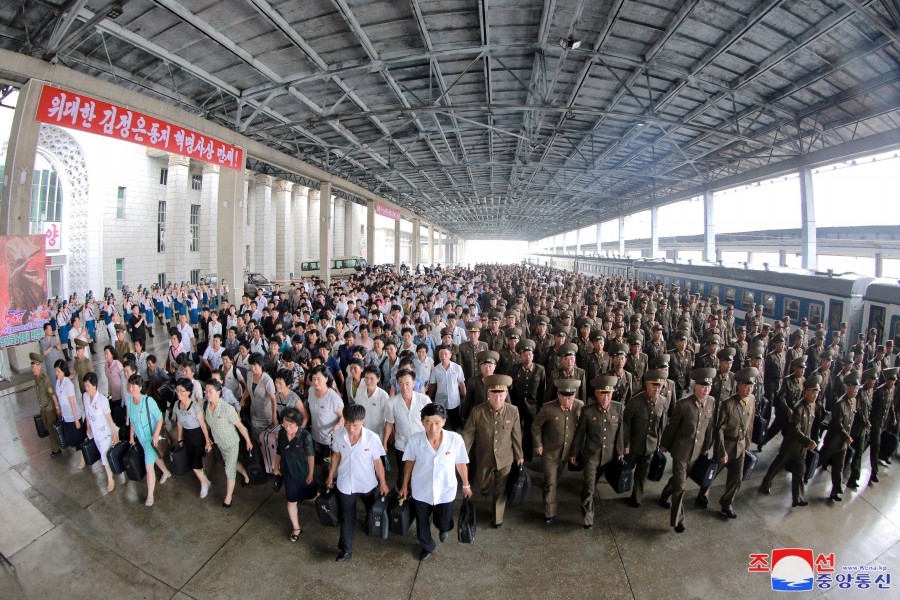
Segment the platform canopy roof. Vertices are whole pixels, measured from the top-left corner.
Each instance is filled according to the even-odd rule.
[[[900,129],[900,0],[115,0],[9,0],[0,3],[0,47],[53,61],[177,105],[367,188],[463,238],[536,239],[639,210],[711,184],[778,163]]]

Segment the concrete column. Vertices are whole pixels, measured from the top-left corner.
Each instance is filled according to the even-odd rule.
[[[782,249],[783,250],[779,250],[779,266],[784,267],[788,266],[787,265],[787,251]]]
[[[395,220],[394,233],[394,259],[395,267],[399,270],[401,262],[401,253],[400,249],[401,237],[401,224],[399,219]]]
[[[817,269],[817,238],[814,191],[812,177],[812,170],[808,167],[802,167],[799,172],[801,203],[801,222],[802,268],[813,270]]]
[[[715,250],[715,261],[718,262],[722,260],[722,249],[718,246]]]
[[[307,248],[306,259],[313,261],[318,261],[320,257],[319,241],[320,237],[320,190],[310,189],[308,196],[307,243]]]
[[[320,184],[319,207],[319,264],[323,280],[328,285],[331,281],[332,237],[333,229],[331,219],[333,204],[332,206],[331,182],[323,182]]]
[[[355,202],[347,201],[345,204],[345,222],[346,226],[345,243],[345,254],[349,256],[357,257],[361,256],[360,246],[361,236],[361,222],[359,211],[359,207]]]
[[[575,255],[580,255],[581,253],[580,229],[575,230]]]
[[[703,260],[710,262],[715,261],[715,231],[714,208],[714,192],[706,190],[703,195],[704,209],[704,241]]]
[[[229,298],[232,303],[238,303],[243,292],[243,276],[245,264],[244,239],[244,212],[246,203],[244,174],[242,170],[237,171],[223,168],[217,176],[217,200],[216,223],[217,233],[215,237],[216,251],[216,271],[220,285],[224,280],[230,289]],[[204,176],[204,187],[207,182]]]
[[[190,159],[180,155],[168,154],[168,177],[166,189],[166,257],[165,261],[167,278],[174,282],[188,281],[194,258],[190,252],[191,235],[190,226],[190,212],[188,199]]]
[[[375,205],[374,201],[367,201],[366,238],[366,260],[371,266],[375,261]]]
[[[421,263],[421,219],[413,219],[412,223],[411,252],[411,263],[413,268],[417,265]]]
[[[219,190],[220,166],[204,163],[202,168],[201,211],[201,249],[204,265],[201,277],[211,273],[216,273],[218,267],[217,254],[218,220],[217,214],[219,207],[218,196]],[[236,225],[242,228],[242,224],[238,221]]]
[[[624,257],[626,244],[625,243],[625,221],[624,217],[619,217],[618,222],[618,252],[620,257]]]
[[[666,252],[667,256],[666,257],[674,260],[678,260],[678,251],[677,249],[673,249]]]
[[[658,213],[659,209],[658,207],[651,207],[651,226],[650,249],[649,257],[653,258],[657,258],[659,255]]]
[[[255,173],[246,169],[244,172],[242,212],[243,232],[244,248],[242,249],[243,263],[247,270],[253,271],[253,262],[254,258],[252,250],[252,243],[255,235],[253,226],[255,219],[251,207],[250,186]]]
[[[432,266],[435,262],[435,232],[434,225],[430,224],[428,226],[428,261]]]
[[[269,225],[274,225],[275,237],[275,279],[289,279],[294,269],[294,232],[291,197],[294,183],[281,179],[275,181],[274,202],[274,222]]]
[[[596,254],[599,256],[601,253],[602,244],[601,241],[601,223],[598,222],[596,225]]]
[[[747,257],[746,261],[748,264],[752,264],[753,262],[754,253],[752,251],[748,251],[747,253]]]
[[[258,272],[267,277],[275,277],[275,267],[276,242],[273,238],[273,230],[272,187],[274,183],[274,177],[258,173],[254,178],[254,185],[251,192],[255,219],[254,226],[254,239],[253,243],[254,267]],[[171,167],[169,175],[171,176]]]
[[[294,237],[294,274],[295,278],[302,277],[301,265],[308,257],[307,239],[308,237],[308,222],[309,218],[308,209],[308,200],[309,188],[299,185],[294,185],[292,192],[292,210]]]
[[[335,257],[343,254],[345,249],[344,243],[346,230],[344,203],[343,199],[334,198],[332,207],[333,227],[333,235],[332,252]]]
[[[875,253],[875,277],[883,277],[883,255],[880,253]]]

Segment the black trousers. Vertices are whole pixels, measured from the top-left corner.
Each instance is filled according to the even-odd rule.
[[[449,430],[456,431],[462,430],[461,405],[453,409],[447,409],[448,416],[445,428]]]
[[[376,488],[374,488],[366,493],[362,493],[344,494],[338,490],[338,497],[341,521],[340,528],[340,536],[338,546],[341,551],[352,554],[355,533],[357,522],[356,516],[357,500],[361,498],[367,509],[373,504]]]
[[[432,521],[440,533],[448,532],[453,529],[453,523],[454,501],[433,505],[420,501],[415,501],[417,533],[417,538],[423,549],[429,552],[434,552],[436,545],[431,534],[431,523]]]

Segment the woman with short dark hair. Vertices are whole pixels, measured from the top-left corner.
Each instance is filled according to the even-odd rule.
[[[65,441],[68,446],[78,451],[85,438],[85,429],[83,408],[82,404],[76,401],[76,394],[74,386],[70,378],[70,371],[67,362],[63,359],[58,359],[53,366],[56,376],[55,391],[63,421],[63,429]],[[84,458],[79,451],[80,458],[79,469],[84,468],[85,464]]]
[[[232,496],[235,485],[236,473],[240,472],[244,478],[244,485],[249,485],[249,478],[243,466],[238,461],[240,438],[237,433],[244,439],[247,451],[252,452],[252,442],[248,431],[241,421],[236,410],[222,400],[222,386],[217,380],[210,380],[206,385],[206,392],[207,404],[204,416],[213,438],[218,446],[224,460],[227,483],[223,508],[230,508],[232,504]],[[211,443],[207,444],[206,452],[211,451]]]
[[[163,460],[156,452],[163,426],[163,416],[156,401],[145,395],[141,391],[144,385],[144,379],[135,373],[129,378],[127,386],[128,400],[127,405],[128,417],[130,424],[130,443],[134,446],[136,437],[144,452],[144,462],[147,468],[147,498],[145,505],[149,507],[153,506],[156,481],[155,465],[159,467],[163,474],[159,481],[160,485],[165,483],[171,475]]]
[[[95,373],[89,372],[82,379],[84,411],[86,415],[87,435],[94,440],[100,455],[100,460],[106,471],[108,482],[107,491],[112,492],[115,487],[115,480],[107,458],[107,452],[111,446],[119,442],[118,433],[111,416],[111,411],[107,397],[100,393],[97,388],[98,379]]]
[[[174,410],[177,420],[177,439],[186,449],[190,466],[201,484],[200,499],[206,498],[211,484],[203,470],[202,460],[207,447],[211,445],[211,441],[201,405],[193,396],[194,388],[201,384],[188,379],[182,378],[177,380],[175,389],[176,399]]]
[[[287,501],[287,511],[293,528],[289,537],[290,542],[296,542],[302,531],[298,516],[298,502],[314,498],[318,495],[314,481],[314,451],[312,437],[308,430],[301,428],[305,419],[295,407],[286,407],[282,415],[282,429],[279,433],[277,445],[277,453],[273,470],[275,475],[282,477]]]

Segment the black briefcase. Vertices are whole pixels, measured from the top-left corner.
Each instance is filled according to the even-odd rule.
[[[463,498],[458,519],[458,541],[461,543],[474,543],[475,537],[477,526],[475,508],[470,498]]]
[[[127,409],[123,402],[111,402],[111,417],[113,420],[114,424],[121,428],[125,426],[127,419]]]
[[[145,455],[142,447],[140,443],[136,443],[129,448],[125,454],[123,463],[126,475],[131,481],[140,481],[144,479],[146,475]]]
[[[695,462],[689,473],[689,478],[702,487],[710,487],[718,473],[719,467],[718,463],[713,459],[703,453]]]
[[[321,493],[315,500],[316,510],[319,521],[323,526],[335,527],[340,523],[339,506],[338,498],[334,488],[328,488],[325,492]]]
[[[107,457],[108,463],[112,472],[117,475],[125,471],[125,455],[128,450],[130,445],[128,441],[120,438],[120,441],[116,444],[110,447],[107,453]]]
[[[89,438],[81,445],[81,452],[85,462],[88,465],[92,465],[101,459],[100,453],[95,441],[93,438]]]
[[[530,490],[532,485],[530,477],[523,465],[516,465],[514,464],[510,475],[507,481],[507,503],[511,505],[516,505],[524,503]]]
[[[191,470],[190,465],[190,460],[187,449],[184,445],[180,444],[171,449],[165,457],[165,461],[170,471],[173,475],[180,476],[187,474]]]
[[[900,436],[891,433],[887,431],[882,431],[880,438],[879,459],[882,460],[886,460],[894,455],[900,444]]]
[[[262,450],[257,439],[252,441],[252,452],[240,451],[241,460],[247,472],[251,485],[258,485],[266,483],[267,475],[263,459]]]
[[[844,468],[849,468],[849,466],[852,462],[854,458],[856,453],[856,449],[852,445],[848,445],[845,453],[844,462]]]
[[[388,497],[378,494],[367,513],[366,526],[367,534],[372,537],[377,537],[383,539],[387,539],[390,531],[390,517],[388,507]]]
[[[616,494],[621,494],[631,491],[634,479],[634,470],[628,466],[627,462],[623,460],[611,460],[604,468],[604,474],[607,481],[611,486]]]
[[[667,463],[667,458],[664,452],[657,448],[653,454],[650,463],[647,478],[648,480],[657,482],[662,480]]]
[[[414,501],[411,496],[404,500],[399,497],[399,494],[396,489],[391,491],[391,500],[389,512],[390,516],[390,532],[399,535],[406,535],[415,517],[415,512]]]
[[[58,444],[61,449],[69,448],[66,438],[64,428],[64,422],[61,418],[52,426],[53,434],[56,438]]]
[[[45,438],[49,436],[49,433],[43,421],[41,413],[34,416],[34,421],[38,437],[41,438]]]
[[[758,461],[758,457],[754,454],[749,451],[745,450],[744,457],[743,471],[742,480],[745,481],[749,480]]]
[[[805,461],[806,465],[804,479],[807,484],[813,476],[818,466],[820,456],[818,450],[807,450]]]
[[[759,414],[755,414],[753,421],[753,427],[751,439],[752,443],[759,446],[764,445],[767,428],[766,420]]]
[[[567,462],[567,467],[569,471],[574,472],[579,472],[583,471],[584,467],[580,454],[576,458],[575,464],[570,461]]]

